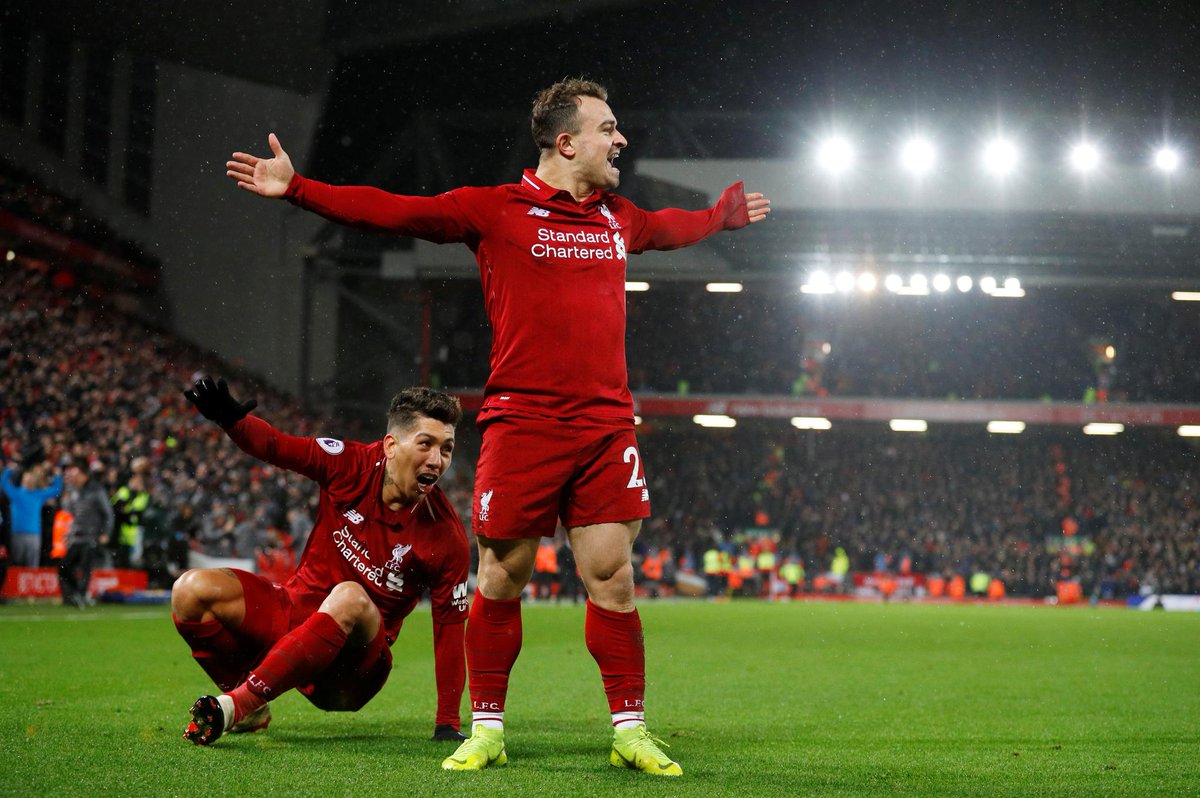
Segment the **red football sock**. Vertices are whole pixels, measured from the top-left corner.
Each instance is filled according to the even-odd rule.
[[[465,632],[465,638],[469,688],[474,718],[478,720],[480,715],[490,712],[503,713],[510,673],[520,651],[522,643],[521,598],[502,600],[487,599],[477,590],[471,606]]]
[[[286,691],[311,681],[329,666],[345,645],[348,635],[333,617],[323,612],[316,612],[302,624],[280,639],[243,683],[229,692],[234,701],[235,709],[233,723]]]
[[[645,676],[645,662],[642,626],[638,612],[621,613],[600,608],[589,599],[586,603],[585,638],[587,648],[599,666],[611,713],[644,712]]]
[[[180,621],[172,612],[172,618],[178,632],[191,649],[193,658],[210,677],[221,691],[228,691],[245,679],[247,668],[246,656],[237,638],[219,620],[201,621]]]

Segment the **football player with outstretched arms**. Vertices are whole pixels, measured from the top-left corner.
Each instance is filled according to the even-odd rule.
[[[725,190],[712,208],[694,211],[675,209],[646,211],[613,192],[621,177],[616,162],[627,143],[608,104],[606,89],[593,81],[572,78],[545,89],[535,97],[530,124],[540,161],[510,185],[458,188],[434,197],[403,196],[368,187],[329,185],[298,175],[274,133],[268,137],[272,158],[234,152],[226,171],[241,189],[266,197],[281,198],[340,223],[442,243],[464,243],[475,254],[493,336],[489,375],[478,419],[483,442],[476,472],[472,522],[479,549],[478,583],[466,629],[468,679],[472,705],[472,736],[442,763],[448,770],[474,770],[507,763],[503,729],[509,674],[521,648],[520,595],[532,575],[539,538],[552,535],[561,519],[587,590],[585,643],[600,669],[614,730],[609,763],[656,775],[677,776],[683,772],[645,727],[645,658],[641,622],[634,603],[631,549],[651,502],[635,433],[625,357],[625,279],[627,255],[689,246],[717,233],[765,220],[770,201],[736,183]]]
[[[198,698],[183,737],[198,745],[210,745],[226,732],[251,732],[266,728],[271,719],[270,701],[294,687],[317,707],[329,711],[357,711],[384,687],[392,666],[391,650],[403,623],[427,589],[431,597],[438,701],[433,739],[461,741],[459,707],[465,680],[464,642],[469,552],[464,526],[437,482],[450,465],[462,410],[456,398],[424,387],[403,390],[392,399],[382,440],[367,444],[325,437],[307,438],[283,434],[250,412],[257,403],[234,400],[225,382],[205,377],[184,393],[201,414],[218,424],[241,449],[264,462],[302,474],[320,484],[320,498],[314,526],[294,575],[282,585],[238,569],[192,569],[179,576],[171,595],[173,620],[196,660],[223,693]]]

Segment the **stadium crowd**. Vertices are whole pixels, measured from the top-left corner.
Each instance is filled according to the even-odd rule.
[[[637,544],[643,582],[668,584],[672,570],[703,572],[707,552],[721,548],[733,557],[767,539],[776,565],[799,564],[810,580],[829,571],[840,549],[855,572],[915,573],[946,576],[988,573],[1015,595],[1050,596],[1063,578],[1078,582],[1085,594],[1108,598],[1147,592],[1200,593],[1200,514],[1194,499],[1199,478],[1194,447],[1164,431],[1134,431],[1116,440],[1085,439],[1073,431],[1043,430],[1008,439],[955,429],[905,437],[850,424],[826,433],[802,433],[772,422],[749,423],[728,431],[702,430],[680,420],[650,419],[640,432],[655,508]],[[226,375],[241,396],[258,398],[263,416],[286,432],[374,439],[377,428],[308,417],[298,403],[215,357],[105,305],[102,291],[63,263],[21,256],[0,266],[0,361],[0,457],[14,484],[43,489],[72,462],[99,478],[118,513],[109,554],[114,563],[143,565],[158,586],[167,586],[193,554],[257,559],[261,567],[287,567],[303,545],[317,497],[309,482],[245,458],[221,432],[196,417],[179,392],[202,373]],[[631,383],[635,390],[852,396],[1080,399],[1090,389],[1095,400],[1200,402],[1200,376],[1178,365],[1197,343],[1194,325],[1178,303],[1100,295],[1085,303],[1062,291],[1012,301],[947,296],[914,313],[901,299],[813,307],[784,294],[711,295],[678,286],[629,298]],[[440,385],[476,387],[483,382],[488,340],[478,288],[455,280],[435,290],[434,339],[442,344],[433,370]],[[74,233],[75,208],[65,201],[39,198],[33,185],[7,167],[0,174],[3,207],[54,219],[59,230]],[[467,422],[460,431],[460,454],[444,485],[469,526],[475,435]],[[49,531],[57,499],[49,499],[43,521]],[[7,497],[0,500],[5,529],[12,522]],[[1113,362],[1100,354],[1108,343],[1118,352]],[[570,550],[557,546],[558,562],[569,562]]]
[[[0,314],[0,361],[5,377],[0,383],[0,457],[16,473],[43,467],[57,474],[69,463],[83,464],[119,502],[118,492],[126,488],[126,501],[143,492],[147,497],[135,523],[143,529],[137,559],[148,549],[165,582],[185,562],[188,550],[222,556],[255,557],[257,551],[294,538],[304,530],[313,497],[305,485],[266,466],[251,466],[224,436],[200,423],[179,392],[199,373],[221,368],[214,360],[165,333],[147,329],[138,322],[88,299],[83,293],[55,287],[52,273],[10,266],[0,276],[0,292],[13,299]],[[236,375],[245,392],[259,395],[276,422],[303,435],[315,427],[295,402],[244,375]],[[134,545],[114,529],[113,560],[129,556],[120,547]]]
[[[773,538],[778,557],[796,556],[810,576],[828,571],[837,548],[845,549],[852,571],[969,576],[980,571],[1002,581],[1010,595],[1054,596],[1059,580],[1077,581],[1085,595],[1111,599],[1145,592],[1200,593],[1200,508],[1195,499],[1200,473],[1196,448],[1168,431],[1129,433],[1121,439],[1097,439],[1070,432],[1034,431],[1021,436],[989,436],[978,430],[944,430],[917,436],[892,433],[880,428],[803,432],[763,421],[726,431],[680,427],[643,431],[642,441],[656,506],[640,542],[647,549],[670,549],[699,571],[705,550],[720,544],[735,548],[730,530],[743,533],[747,547],[756,536]]]

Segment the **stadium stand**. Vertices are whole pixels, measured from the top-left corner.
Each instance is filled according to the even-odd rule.
[[[837,546],[846,548],[855,571],[870,572],[909,560],[911,572],[951,576],[983,571],[1005,582],[1010,596],[1053,596],[1062,577],[1077,579],[1085,596],[1118,598],[1143,591],[1200,592],[1200,512],[1193,502],[1198,475],[1194,447],[1166,431],[1141,431],[1114,441],[1047,429],[1013,439],[995,439],[980,432],[954,431],[904,438],[862,425],[825,433],[803,433],[763,421],[728,431],[705,430],[663,418],[644,424],[642,434],[656,508],[640,546],[666,549],[695,564],[714,541],[730,544],[748,530],[767,529],[777,536],[779,553],[798,555],[811,575],[825,571]],[[186,542],[186,549],[220,556],[253,556],[270,535],[300,533],[315,494],[306,482],[249,461],[226,438],[195,419],[178,393],[198,372],[222,372],[261,401],[274,424],[304,435],[326,430],[328,423],[308,417],[294,401],[179,341],[87,298],[75,288],[56,287],[53,272],[32,270],[18,261],[3,270],[0,291],[17,299],[0,314],[0,356],[5,372],[0,430],[5,461],[16,464],[85,460],[101,472],[110,493],[126,481],[136,458],[149,458],[154,540]],[[468,431],[451,487],[463,517],[469,517],[471,443]],[[741,321],[741,335],[753,340],[767,329]],[[1169,361],[1150,365],[1145,373],[1176,374]],[[670,330],[685,336],[698,332],[683,326]]]
[[[1097,392],[1100,400],[1191,404],[1200,401],[1200,375],[1173,366],[1198,344],[1194,305],[1170,301],[1165,292],[1120,292],[1092,289],[1037,289],[1020,299],[996,299],[979,294],[918,297],[801,297],[796,286],[756,286],[737,294],[711,294],[695,283],[664,283],[628,296],[628,353],[631,386],[635,391],[891,398],[1039,400],[1080,401]],[[443,385],[478,387],[486,375],[489,336],[478,286],[469,280],[433,283],[435,340],[445,344],[433,367]],[[1112,344],[1116,356],[1108,361],[1097,348]]]

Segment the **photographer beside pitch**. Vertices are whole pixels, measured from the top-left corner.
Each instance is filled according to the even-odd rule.
[[[218,424],[241,449],[260,460],[301,474],[320,484],[320,501],[312,532],[295,573],[283,586],[238,569],[193,569],[178,577],[171,596],[173,620],[196,660],[224,693],[199,697],[183,737],[197,745],[210,745],[226,732],[251,732],[266,728],[271,719],[269,702],[293,687],[325,711],[357,711],[384,687],[392,666],[391,648],[403,623],[428,587],[431,595],[438,702],[433,740],[461,740],[459,708],[465,680],[464,635],[469,549],[461,520],[436,482],[449,469],[462,410],[456,398],[428,388],[403,389],[391,402],[384,439],[369,444],[326,438],[304,438],[284,434],[250,413],[257,403],[234,400],[225,382],[205,377],[183,393],[202,415]]]

